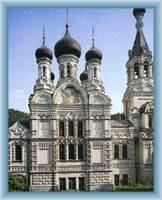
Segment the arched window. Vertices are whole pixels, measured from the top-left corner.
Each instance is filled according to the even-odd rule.
[[[47,67],[43,66],[43,77],[45,77],[46,73],[46,68]]]
[[[74,144],[70,144],[69,147],[69,159],[70,159],[74,160],[75,158],[75,151]]]
[[[85,181],[84,177],[79,177],[79,190],[81,191],[85,191]]]
[[[114,148],[114,159],[119,159],[119,145],[115,145]]]
[[[123,159],[127,159],[128,158],[127,151],[127,145],[124,144],[123,147],[122,151],[123,149]]]
[[[94,67],[94,78],[98,77],[97,76],[97,69],[98,68]]]
[[[74,136],[74,125],[72,121],[69,121],[68,126],[68,132],[69,136]]]
[[[148,77],[148,70],[149,64],[146,60],[144,63],[144,77]]]
[[[60,144],[62,145],[59,145],[59,159],[61,160],[65,160],[65,148],[64,144]]]
[[[68,63],[67,68],[67,77],[70,78],[71,76],[71,67]]]
[[[60,73],[61,79],[64,78],[64,66],[62,64],[60,68],[62,69],[60,69]]]
[[[134,78],[139,78],[139,64],[137,63],[135,63],[134,68]]]
[[[69,186],[69,190],[74,190],[72,191],[76,190],[76,178],[74,177],[70,177],[69,179],[68,177]]]
[[[78,137],[83,137],[83,124],[80,120],[78,123]]]
[[[122,183],[124,185],[128,185],[128,174],[123,174],[123,178]]]
[[[15,146],[15,161],[17,161],[21,162],[22,160],[22,146],[17,144]]]
[[[65,191],[66,189],[66,178],[59,178],[60,191]]]
[[[150,116],[148,116],[148,120],[149,128],[152,128],[152,117]]]
[[[59,123],[59,136],[64,136],[64,123],[65,122],[61,121]]]
[[[84,158],[84,153],[83,144],[79,144],[78,147],[78,158],[79,160],[83,160]]]
[[[115,174],[114,177],[115,186],[119,186],[119,175],[117,174]]]

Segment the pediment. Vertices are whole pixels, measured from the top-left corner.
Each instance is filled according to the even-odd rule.
[[[26,128],[18,122],[15,122],[9,129],[9,137],[12,138],[26,138],[28,131],[28,129]]]

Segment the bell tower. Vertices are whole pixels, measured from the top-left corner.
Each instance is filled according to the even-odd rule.
[[[92,33],[92,47],[86,52],[85,57],[86,62],[85,65],[85,69],[83,73],[80,76],[81,83],[85,90],[89,91],[92,90],[96,89],[102,93],[106,92],[104,90],[103,82],[101,79],[101,69],[102,53],[99,49],[95,47],[94,36],[94,28],[93,26]]]
[[[35,55],[38,66],[38,77],[36,83],[34,87],[34,92],[36,91],[45,90],[49,92],[50,93],[52,92],[54,88],[54,84],[53,82],[55,77],[53,72],[52,71],[52,64],[53,54],[51,50],[46,46],[45,45],[45,29],[43,25],[43,43],[41,47],[36,50]]]
[[[128,53],[129,59],[127,63],[126,62],[127,76],[127,86],[126,91],[123,98],[124,112],[125,116],[133,123],[134,123],[137,129],[139,125],[139,121],[134,122],[134,119],[137,119],[139,114],[139,110],[140,108],[144,103],[152,101],[153,97],[153,62],[152,53],[150,50],[144,35],[143,30],[144,23],[143,22],[143,18],[145,13],[145,9],[141,8],[137,8],[139,9],[133,9],[133,14],[136,20],[136,31],[137,29],[135,40],[132,48]]]
[[[81,47],[79,43],[73,38],[72,37],[69,31],[68,16],[68,8],[67,10],[66,19],[65,32],[64,36],[55,44],[54,51],[55,56],[59,65],[59,79],[57,85],[57,87],[61,84],[69,80],[71,80],[77,82],[77,72],[78,68],[77,66],[79,62],[79,59],[81,55]]]

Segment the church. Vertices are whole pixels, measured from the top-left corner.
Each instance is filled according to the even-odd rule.
[[[9,127],[8,152],[9,174],[24,176],[29,186],[29,190],[34,192],[43,191],[111,191],[116,186],[138,183],[153,183],[153,93],[154,89],[153,80],[153,57],[144,35],[143,28],[143,18],[146,10],[143,8],[135,8],[132,13],[136,19],[136,35],[132,49],[128,51],[128,60],[126,64],[127,82],[127,86],[123,98],[123,111],[125,119],[112,120],[111,115],[111,98],[106,94],[103,82],[101,76],[102,53],[96,46],[92,37],[92,47],[85,53],[85,68],[78,78],[78,64],[81,53],[81,46],[71,35],[71,31],[67,22],[65,26],[65,35],[54,45],[54,55],[57,60],[59,72],[59,79],[55,83],[55,76],[52,70],[53,53],[45,44],[45,36],[43,36],[43,43],[41,47],[37,49],[35,53],[38,70],[38,74],[33,91],[29,98],[30,122],[30,130],[18,122]]]

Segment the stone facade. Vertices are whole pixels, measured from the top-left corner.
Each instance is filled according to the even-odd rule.
[[[77,77],[78,61],[79,63],[78,49],[73,49],[75,45],[71,44],[68,50],[56,56],[59,67],[59,79],[55,85],[51,70],[52,58],[50,50],[44,52],[45,46],[41,47],[36,55],[38,66],[38,78],[34,87],[33,94],[31,94],[29,99],[30,119],[30,131],[17,122],[9,128],[9,173],[25,176],[28,181],[30,191],[107,191],[112,190],[113,186],[131,183],[144,183],[153,181],[153,129],[152,125],[153,111],[153,91],[152,56],[147,51],[143,51],[138,55],[138,47],[142,44],[138,41],[142,41],[143,48],[147,45],[141,28],[139,31],[139,18],[143,17],[142,11],[138,12],[137,29],[137,33],[133,48],[129,53],[129,59],[126,65],[128,81],[126,91],[123,98],[125,120],[111,120],[111,99],[106,94],[100,74],[101,70],[101,53],[94,46],[91,48],[86,60],[86,67],[80,82]],[[66,34],[62,40],[69,38],[68,27],[66,24]]]

